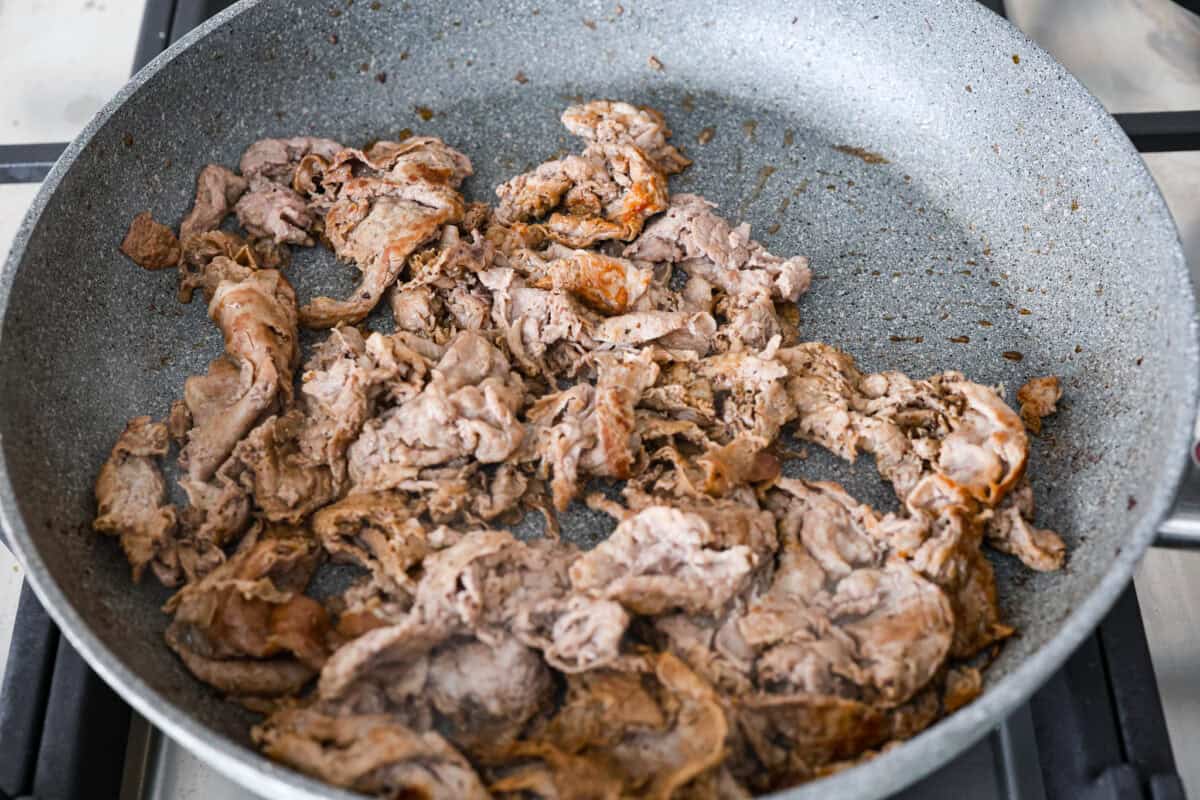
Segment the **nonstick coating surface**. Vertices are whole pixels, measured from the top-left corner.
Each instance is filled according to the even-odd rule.
[[[1057,374],[1067,395],[1031,454],[1041,522],[1061,530],[1071,549],[1064,572],[1038,576],[997,556],[1003,610],[1020,631],[990,670],[983,698],[881,758],[787,794],[791,797],[877,797],[916,779],[961,751],[1034,690],[1092,628],[1122,588],[1168,506],[1183,464],[1197,386],[1192,294],[1173,223],[1146,170],[1115,124],[1066,72],[1015,30],[968,0],[727,4],[593,4],[292,2],[245,2],[199,29],[148,67],[101,112],[51,174],[18,237],[0,284],[4,316],[0,339],[0,491],[6,527],[37,591],[74,644],[143,714],[219,768],[270,797],[346,796],[262,759],[245,746],[251,718],[195,681],[162,643],[164,591],[150,580],[134,588],[116,544],[90,533],[92,479],[125,421],[136,414],[164,415],[187,375],[200,372],[222,347],[201,303],[177,304],[174,274],[142,272],[116,252],[130,218],[143,209],[174,223],[188,210],[195,174],[209,160],[235,165],[241,148],[258,137],[314,133],[355,145],[411,131],[440,136],[475,160],[467,194],[487,200],[497,182],[577,143],[557,123],[561,108],[581,98],[614,97],[659,107],[696,163],[672,188],[703,193],[780,255],[809,254],[817,279],[800,304],[803,338],[835,342],[868,369],[900,369],[917,376],[957,367],[979,382],[1004,384],[1008,400],[1028,377]],[[852,469],[819,452],[797,468],[807,477],[843,480],[852,492],[886,510],[895,504],[867,458]],[[288,273],[303,300],[319,291],[346,292],[357,273],[317,250],[300,253]],[[610,527],[603,518],[580,513],[571,519],[570,537],[592,542]],[[868,163],[853,148],[881,154],[888,163]]]

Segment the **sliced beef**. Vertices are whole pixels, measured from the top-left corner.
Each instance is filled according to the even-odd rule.
[[[306,422],[301,441],[302,450],[311,461],[328,465],[337,487],[342,488],[347,478],[346,452],[381,402],[402,403],[419,395],[433,366],[432,353],[420,353],[412,347],[419,344],[401,334],[389,336],[373,333],[365,340],[356,328],[338,327],[315,350],[302,375],[301,396]]]
[[[241,155],[239,167],[243,176],[247,179],[260,178],[286,186],[291,186],[297,167],[306,156],[313,155],[329,160],[344,148],[333,140],[315,137],[293,137],[278,139],[264,139],[251,144]]]
[[[651,385],[657,376],[657,366],[646,357],[626,358],[604,355],[597,357],[596,385],[578,384],[570,389],[541,397],[526,412],[531,425],[531,457],[538,461],[542,472],[552,476],[552,488],[555,505],[562,511],[578,491],[580,476],[593,475],[620,478],[629,477],[640,444],[636,435],[634,409],[643,391]]]
[[[1058,376],[1046,376],[1029,379],[1017,392],[1017,401],[1020,406],[1020,416],[1026,427],[1034,433],[1040,433],[1042,424],[1042,418],[1057,412],[1057,402],[1062,398],[1062,388]]]
[[[1067,549],[1061,537],[1053,531],[1037,528],[1030,523],[1034,513],[1033,491],[1027,480],[1023,480],[1014,491],[1007,495],[997,508],[994,515],[986,524],[986,537],[989,544],[996,549],[1016,556],[1029,568],[1040,571],[1055,571],[1063,566]]]
[[[255,742],[268,756],[337,786],[385,797],[418,797],[430,800],[485,800],[490,796],[466,758],[434,731],[418,733],[385,714],[331,716],[314,709],[286,708],[276,712],[252,731]]]
[[[271,417],[251,431],[234,449],[233,456],[244,468],[241,479],[243,484],[254,497],[257,506],[269,521],[298,524],[314,511],[335,499],[336,493],[332,472],[326,464],[312,462],[301,450],[299,441],[306,419],[298,409],[283,415]]]
[[[471,457],[482,463],[497,463],[509,457],[521,443],[524,431],[514,415],[523,402],[524,390],[520,377],[510,371],[507,359],[480,334],[466,330],[456,338],[432,372],[429,381],[419,395],[369,421],[348,452],[350,478],[360,491],[388,488],[398,480],[412,476],[412,469],[440,464],[458,458]]]
[[[541,289],[561,290],[568,292],[597,312],[608,315],[623,314],[646,292],[652,277],[651,272],[627,260],[584,250],[572,250],[557,246],[547,251],[546,257],[530,251],[523,251],[508,258],[508,262],[522,272],[529,285]]]
[[[202,169],[197,178],[195,197],[192,208],[180,224],[180,240],[186,244],[191,237],[218,229],[228,214],[232,212],[236,203],[249,187],[248,181],[227,168],[216,164],[208,164]]]
[[[220,392],[194,390],[191,395],[206,394],[211,403],[188,403],[194,424],[180,458],[191,481],[207,481],[232,452],[236,444],[259,420],[290,403],[292,398],[292,373],[299,351],[294,291],[283,276],[274,269],[250,272],[239,280],[225,280],[220,283],[209,306],[209,315],[221,329],[225,340],[226,355],[211,367],[206,384],[219,384]]]
[[[249,190],[237,201],[235,209],[239,223],[247,232],[256,237],[268,238],[278,244],[292,244],[311,247],[315,242],[310,231],[316,220],[303,197],[289,187],[260,177],[251,178]]]
[[[325,234],[340,259],[354,262],[363,273],[362,281],[348,300],[317,297],[301,310],[305,326],[320,328],[359,321],[369,313],[396,280],[407,261],[419,247],[435,238],[445,225],[461,221],[466,207],[457,187],[471,172],[470,160],[437,139],[421,137],[398,143],[378,142],[370,152],[342,151],[322,178],[331,198],[325,217]]]
[[[170,228],[154,220],[150,212],[146,211],[139,214],[134,218],[120,247],[121,251],[138,265],[149,270],[157,270],[174,266],[179,262],[182,252],[179,242]]]
[[[682,787],[718,764],[723,759],[728,725],[716,692],[677,658],[669,654],[656,654],[630,660],[624,669],[598,669],[568,677],[566,698],[556,714],[510,750],[518,766],[503,771],[490,787],[498,793],[531,791],[544,797],[557,797],[561,786],[567,797],[579,776],[595,775],[597,795],[670,799]]]
[[[169,443],[166,427],[160,423],[153,423],[149,417],[138,417],[128,423],[98,475],[95,486],[98,512],[92,526],[97,532],[118,536],[123,550],[130,563],[134,581],[139,581],[147,565],[164,585],[173,586],[179,581],[178,555],[173,548],[178,516],[175,507],[166,502],[166,483],[156,460],[167,453]]]
[[[313,540],[301,532],[284,529],[246,536],[235,555],[198,581],[188,585],[168,601],[167,610],[175,614],[166,634],[167,642],[195,675],[228,695],[275,696],[295,693],[311,678],[329,656],[329,619],[322,605],[302,594],[317,564],[321,552]]]
[[[671,609],[681,609],[693,613],[717,613],[746,583],[756,563],[755,554],[747,545],[726,543],[701,516],[665,506],[650,506],[621,522],[607,539],[579,558],[571,567],[571,579],[575,590],[615,600],[637,614],[658,614]]]
[[[609,100],[597,100],[585,104],[572,106],[563,112],[562,122],[571,133],[590,141],[620,143],[630,143],[638,147],[650,160],[658,170],[668,175],[677,174],[692,163],[668,142],[671,133],[661,113],[649,107],[636,107],[627,103]]]

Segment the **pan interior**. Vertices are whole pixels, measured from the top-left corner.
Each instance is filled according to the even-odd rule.
[[[174,274],[142,272],[116,252],[128,221],[142,209],[175,224],[187,210],[197,169],[210,160],[234,166],[242,147],[261,136],[313,134],[357,145],[410,132],[440,136],[473,157],[469,196],[488,200],[496,183],[577,144],[557,123],[560,109],[582,98],[615,97],[658,107],[695,163],[671,188],[705,195],[780,255],[808,254],[817,278],[800,305],[802,338],[837,343],[870,370],[898,369],[916,377],[955,368],[980,382],[1004,385],[1007,400],[1030,377],[1053,374],[1064,379],[1065,400],[1031,448],[1040,524],[1058,529],[1070,545],[1070,561],[1062,574],[1033,574],[1003,557],[995,558],[1007,620],[1020,630],[987,676],[991,686],[1048,642],[1104,575],[1142,517],[1165,501],[1193,386],[1192,302],[1171,224],[1142,169],[1091,102],[1031,45],[992,32],[981,13],[912,0],[879,17],[873,4],[822,0],[797,6],[764,4],[737,16],[717,5],[669,3],[659,9],[503,4],[342,4],[263,2],[249,8],[162,68],[102,125],[49,199],[13,278],[2,332],[0,434],[18,510],[53,579],[101,641],[153,689],[219,733],[244,742],[250,718],[191,678],[161,642],[163,589],[132,585],[116,544],[91,534],[91,482],[125,420],[138,414],[164,415],[188,375],[201,372],[222,346],[200,303],[176,303]],[[853,494],[886,510],[895,505],[868,458],[851,467],[811,447],[810,459],[788,466],[797,476],[844,481]],[[322,250],[301,251],[287,273],[301,296],[350,290],[357,274]],[[582,512],[572,516],[568,535],[589,543],[605,533],[607,521]]]

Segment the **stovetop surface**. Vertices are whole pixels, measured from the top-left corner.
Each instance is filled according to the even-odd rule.
[[[1101,628],[1038,695],[998,729],[959,758],[896,798],[965,798],[1028,800],[1066,798],[1183,797],[1183,782],[1200,788],[1200,693],[1193,690],[1200,652],[1191,621],[1200,621],[1200,556],[1153,552],[1138,577],[1139,597],[1128,591]],[[27,774],[40,776],[38,798],[120,795],[124,800],[196,798],[247,800],[256,796],[222,778],[129,711],[55,634],[28,637],[14,644],[27,655],[21,676],[5,669],[6,642],[12,623],[20,571],[0,546],[0,673],[5,673],[5,698],[19,685],[22,691],[43,696],[34,753],[25,755]],[[1164,0],[1010,0],[1005,5],[1011,18],[1077,73],[1113,112],[1200,109],[1200,21]],[[128,26],[106,30],[96,51],[109,70],[128,65],[132,52],[140,65],[228,1],[212,0],[107,0],[107,5],[146,16],[139,37]],[[1200,267],[1200,152],[1146,157],[1178,220],[1194,271]],[[101,70],[87,71],[96,88],[92,106],[59,106],[60,117],[43,120],[51,138],[69,138],[117,85]],[[0,72],[16,72],[24,58],[37,63],[35,33],[47,28],[25,20],[28,31],[5,27],[17,14],[0,2],[0,35],[16,35],[23,44],[0,54]],[[30,790],[4,783],[14,773],[7,699],[0,701],[0,798]],[[68,59],[58,59],[50,71],[41,71],[37,91],[55,91],[55,81],[74,85],[81,70]],[[19,206],[32,197],[31,185],[0,186],[0,209]],[[1185,780],[1178,779],[1155,678],[1155,669],[1163,683],[1166,715]],[[113,20],[104,0],[78,0],[78,13]],[[6,120],[0,110],[0,146],[28,140]],[[0,249],[8,241],[20,214],[0,214]],[[95,720],[108,720],[129,735],[95,736]],[[31,18],[47,12],[36,0],[24,0]],[[1096,66],[1096,53],[1115,64],[1110,70]],[[0,109],[14,90],[0,88]],[[1146,634],[1155,653],[1152,669]],[[122,787],[96,794],[97,786]]]

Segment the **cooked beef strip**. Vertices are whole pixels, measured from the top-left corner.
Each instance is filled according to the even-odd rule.
[[[552,476],[552,490],[556,507],[563,511],[577,492],[580,476],[591,475],[622,478],[629,477],[640,445],[635,427],[634,408],[644,390],[653,383],[657,375],[657,366],[645,357],[622,358],[615,355],[597,355],[597,376],[595,385],[580,383],[569,389],[539,398],[528,408],[527,415],[531,425],[530,443],[541,473]]]
[[[349,299],[316,298],[302,308],[301,317],[306,327],[325,328],[341,323],[355,323],[366,317],[396,280],[412,252],[435,237],[447,224],[461,221],[466,207],[457,188],[472,171],[469,159],[437,139],[422,137],[399,143],[379,142],[367,153],[351,150],[337,154],[322,180],[326,191],[337,191],[325,215],[325,234],[340,259],[353,261],[363,273],[363,279]]]
[[[179,578],[178,558],[173,545],[178,515],[174,506],[166,503],[166,484],[156,459],[166,454],[169,445],[166,427],[160,423],[153,423],[149,417],[139,417],[130,421],[114,446],[109,458],[101,468],[96,481],[97,514],[92,528],[101,533],[119,536],[122,549],[131,565],[133,580],[138,582],[148,564],[163,585],[174,586]]]
[[[226,352],[220,368],[229,378],[224,380],[218,408],[201,410],[189,402],[194,424],[180,458],[191,481],[206,481],[213,475],[241,438],[261,419],[272,411],[290,404],[293,392],[292,374],[299,352],[294,292],[284,277],[276,270],[254,271],[237,280],[224,280],[218,286],[209,307],[209,315],[223,331]],[[235,369],[238,375],[236,389],[231,380]],[[211,379],[219,362],[214,362],[209,374]]]
[[[179,239],[186,244],[193,236],[203,234],[217,229],[247,189],[249,185],[247,180],[225,167],[217,164],[207,164],[197,176],[195,199],[192,208],[181,223]]]
[[[987,541],[993,548],[1016,556],[1029,568],[1040,571],[1054,571],[1062,567],[1066,554],[1065,542],[1053,531],[1036,528],[1030,523],[1034,510],[1033,491],[1027,480],[1023,478],[1015,490],[1005,497],[995,511],[994,515],[987,523],[985,531]]]
[[[262,140],[245,152],[241,177],[214,165],[203,170],[178,252],[181,299],[202,288],[226,351],[187,383],[165,426],[134,419],[97,479],[98,531],[120,534],[136,577],[148,564],[164,583],[187,582],[171,603],[167,639],[189,671],[249,707],[275,711],[254,735],[269,755],[336,783],[380,795],[743,798],[841,769],[921,730],[980,693],[980,669],[1012,629],[1003,624],[984,540],[1035,569],[1060,568],[1066,549],[1057,534],[1034,527],[1026,434],[1059,399],[1055,379],[1037,379],[1021,389],[1022,419],[992,390],[951,371],[918,381],[897,372],[863,374],[850,357],[823,343],[800,343],[787,307],[810,287],[807,259],[775,257],[695,195],[668,196],[666,176],[687,166],[657,112],[607,100],[568,108],[562,123],[585,140],[584,152],[548,162],[498,188],[495,212],[458,194],[471,161],[439,140],[422,136],[355,149],[318,139]],[[310,353],[296,398],[292,381],[299,354],[295,297],[280,273],[291,243],[311,243],[317,234],[364,275],[349,301],[316,298],[301,314],[306,326],[334,328]],[[850,459],[867,451],[901,503],[883,515],[831,484],[784,477],[778,438],[786,431]],[[618,519],[614,534],[587,552],[558,539],[558,515],[590,480],[625,481],[617,499],[588,486],[587,505]],[[324,606],[302,594],[320,553],[362,572]],[[167,451],[167,429],[180,444],[187,505],[174,512],[153,459]],[[525,541],[490,526],[514,522],[531,508],[545,515],[547,537]],[[352,328],[388,293],[395,325],[390,335]],[[217,229],[232,204],[249,236]]]
[[[418,797],[429,800],[486,800],[489,796],[467,759],[434,731],[416,732],[385,714],[333,716],[314,709],[286,708],[276,712],[253,730],[254,740],[269,756],[334,785],[383,797],[398,798]]]
[[[430,379],[420,394],[370,420],[348,452],[349,474],[358,491],[385,489],[414,474],[412,469],[441,464],[453,459],[471,457],[482,463],[497,463],[509,457],[520,444],[525,432],[515,416],[524,398],[523,381],[509,369],[507,358],[477,333],[466,330],[455,339],[430,375]]]
[[[333,140],[315,137],[294,137],[281,139],[262,139],[250,145],[241,156],[239,167],[244,177],[248,179],[259,177],[287,186],[292,184],[295,171],[302,160],[310,154],[326,159],[332,159],[344,147]]]
[[[144,269],[157,270],[177,265],[182,253],[179,242],[170,228],[154,220],[150,212],[146,211],[139,214],[134,218],[120,247],[120,251]]]
[[[1017,401],[1020,406],[1020,417],[1028,429],[1036,434],[1041,432],[1043,418],[1057,412],[1057,403],[1062,397],[1061,383],[1057,376],[1046,376],[1029,379],[1017,392]]]
[[[286,414],[269,418],[248,433],[235,447],[232,456],[246,468],[241,477],[242,485],[254,496],[256,505],[270,521],[298,524],[312,512],[334,500],[336,496],[333,474],[327,465],[313,462],[302,453],[298,439],[305,424],[304,413],[294,409]]]
[[[715,691],[676,657],[664,653],[632,658],[621,668],[601,668],[568,677],[566,698],[556,714],[510,750],[517,769],[499,771],[489,787],[497,793],[537,791],[539,787],[553,787],[553,791],[569,794],[581,766],[584,776],[594,772],[605,778],[597,785],[606,789],[609,796],[669,799],[681,787],[721,763],[729,727]]]
[[[748,546],[723,542],[703,517],[665,506],[651,506],[622,521],[608,538],[574,562],[569,572],[575,590],[615,600],[635,613],[654,615],[674,608],[692,613],[717,613],[747,582],[755,565],[755,555]]]
[[[328,655],[329,619],[322,605],[302,594],[322,553],[314,540],[304,532],[283,529],[247,534],[232,557],[198,581],[190,583],[169,600],[165,609],[175,616],[165,635],[168,643],[197,676],[226,694],[260,696],[292,694],[313,677]]]

